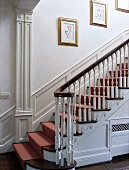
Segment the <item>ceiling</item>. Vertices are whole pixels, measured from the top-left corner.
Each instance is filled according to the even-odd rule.
[[[38,3],[40,0],[0,0],[1,5],[2,4],[5,4],[10,6],[14,6],[15,8],[15,6],[20,9],[32,11]]]
[[[0,2],[4,3],[5,4],[15,5],[16,4],[18,0],[0,0]]]

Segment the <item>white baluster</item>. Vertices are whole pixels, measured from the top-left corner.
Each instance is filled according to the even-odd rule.
[[[90,85],[91,87],[91,82],[90,77],[91,71],[88,72],[89,76],[89,85],[88,98],[88,103],[89,101],[88,107],[89,105],[88,112],[88,121],[91,121],[91,89]]]
[[[60,151],[59,150],[60,146],[60,142],[59,127],[59,97],[55,97],[56,108],[55,119],[55,142],[56,156],[56,164],[59,164],[60,156]]]
[[[61,150],[60,153],[61,151],[61,166],[64,166],[64,159],[63,146],[63,142],[64,128],[64,120],[65,122],[64,117],[64,111],[65,113],[64,106],[64,98],[61,98],[61,142],[60,140],[61,146],[60,145]]]
[[[81,108],[81,78],[77,81],[79,81],[79,109],[78,113],[79,115],[78,114],[79,120],[80,121],[82,121],[82,117]]]
[[[119,82],[119,86],[122,87],[122,49],[120,49],[120,71]],[[121,96],[120,95],[120,97],[121,97]]]
[[[74,87],[74,113],[73,118],[74,116],[73,121],[73,128],[74,132],[73,132],[75,135],[76,131],[76,83],[75,81],[73,85]]]
[[[100,91],[100,63],[98,66],[98,109],[101,109],[101,104]]]
[[[95,72],[95,67],[93,68],[94,76],[94,92],[93,105],[93,109],[96,109],[96,85]]]
[[[102,109],[105,109],[105,78],[104,69],[105,61],[103,61],[103,92],[102,105]]]
[[[87,120],[86,109],[86,74],[82,77],[84,77],[84,107],[83,116],[83,120],[86,121]]]
[[[110,92],[109,81],[109,56],[107,59],[107,98],[111,97],[110,96]]]
[[[117,59],[118,53],[117,52],[115,53],[116,59],[116,74],[115,85],[116,83],[115,88],[115,98],[118,98],[118,70],[117,63],[118,57]]]
[[[126,46],[123,47],[124,51],[124,57],[123,55],[124,59],[124,72],[123,83],[123,87],[126,87],[126,59],[125,56],[126,58],[125,54],[126,50],[125,52],[126,48],[125,50]]]
[[[127,87],[129,87],[129,43],[127,44],[128,52],[128,69],[127,67],[128,71],[127,83]]]
[[[112,80],[111,93],[111,98],[114,98],[114,83],[113,79],[114,81],[114,76],[113,63],[113,53],[111,56],[112,69],[111,76],[112,74],[111,78],[112,76]]]
[[[71,129],[71,164],[74,164],[74,134],[75,132],[74,133],[75,129],[74,131],[75,126],[73,126],[77,124],[74,124],[74,119],[73,112],[74,114],[73,109],[73,96],[71,99],[71,103],[72,107],[71,110],[72,114],[71,123],[72,128]]]
[[[67,130],[67,138],[68,142],[67,147],[67,165],[70,166],[71,162],[71,99],[69,96],[67,100],[68,100],[68,113],[67,126],[68,127]]]

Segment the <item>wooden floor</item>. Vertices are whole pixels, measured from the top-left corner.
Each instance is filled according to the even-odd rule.
[[[78,170],[116,170],[116,169],[129,166],[129,154],[127,155],[120,156],[118,157],[114,157],[114,159],[110,162],[103,163],[90,166],[83,167],[79,168],[75,168]],[[17,158],[14,153],[15,152],[11,152],[11,153],[4,154],[0,154],[0,170],[22,170],[22,168]]]

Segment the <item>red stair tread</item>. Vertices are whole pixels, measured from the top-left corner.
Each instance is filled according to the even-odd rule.
[[[33,149],[34,147],[38,153],[43,157],[42,148],[42,147],[52,145],[54,144],[54,142],[46,133],[42,132],[31,132],[33,133],[28,133],[29,140],[31,145],[32,145]]]
[[[25,168],[24,160],[25,161],[27,160],[38,159],[42,157],[34,150],[30,144],[31,143],[17,143],[19,144],[14,144],[13,146],[16,154],[19,159],[19,160],[21,163],[24,170]]]
[[[84,109],[84,105],[82,103],[81,105],[81,109]],[[86,109],[89,109],[89,107],[88,105],[86,105]],[[76,104],[76,107],[79,108],[79,104]],[[93,106],[90,106],[91,109],[92,107],[93,109]]]
[[[42,124],[41,122],[42,128],[44,133],[48,134],[53,141],[55,140],[55,122],[43,122]]]

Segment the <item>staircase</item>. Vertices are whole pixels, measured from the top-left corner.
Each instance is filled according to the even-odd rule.
[[[128,67],[129,69],[129,39],[107,54],[84,70],[54,92],[55,102],[55,121],[49,122],[41,122],[42,131],[36,132],[28,132],[28,142],[22,143],[14,143],[14,150],[23,168],[27,170],[42,169],[75,169],[76,165],[79,166],[105,161],[111,160],[113,156],[125,153],[124,150],[128,145],[124,146],[122,151],[116,151],[119,147],[116,149],[113,144],[117,133],[121,132],[123,127],[125,127],[126,134],[129,129],[128,127],[128,115],[126,115],[127,121],[123,120],[121,115],[118,122],[115,117],[119,111],[128,100],[129,86],[129,77],[128,79],[129,72]],[[118,139],[121,141],[127,140],[122,137]],[[112,127],[118,128],[112,131]],[[96,147],[92,153],[92,147]],[[114,124],[115,120],[118,123]]]

